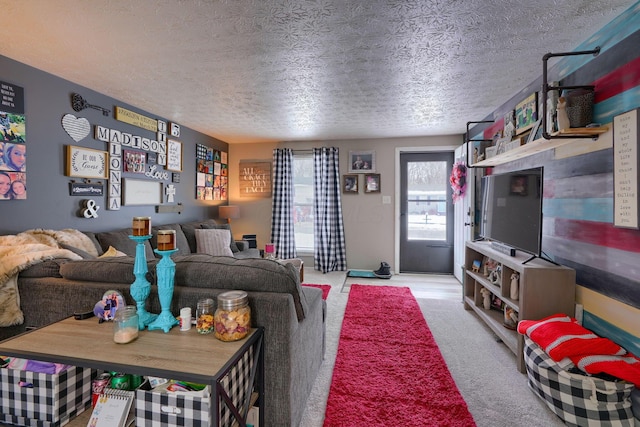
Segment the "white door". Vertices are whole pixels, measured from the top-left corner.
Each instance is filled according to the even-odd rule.
[[[465,242],[474,238],[475,198],[475,170],[471,168],[467,168],[466,175],[467,189],[463,198],[454,204],[454,265],[453,272],[455,277],[462,283],[463,281],[463,272],[465,253]],[[461,161],[464,162],[467,154],[466,143],[456,149],[454,154],[455,162]]]

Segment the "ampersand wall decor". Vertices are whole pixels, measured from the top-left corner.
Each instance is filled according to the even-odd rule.
[[[98,218],[98,214],[97,211],[98,211],[100,207],[96,205],[95,201],[91,199],[90,199],[82,201],[83,207],[80,212],[81,212],[81,216],[88,219],[97,218]]]

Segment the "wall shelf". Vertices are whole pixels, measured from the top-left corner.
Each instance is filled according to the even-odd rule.
[[[589,137],[596,138],[600,135],[609,131],[610,127],[608,124],[600,127],[578,128],[572,128],[563,130],[560,132],[555,132],[553,135],[574,136],[574,138],[555,139],[549,140],[544,138],[540,138],[519,147],[473,164],[472,167],[491,167],[499,165],[563,146],[576,143],[583,144],[588,143],[584,138]]]

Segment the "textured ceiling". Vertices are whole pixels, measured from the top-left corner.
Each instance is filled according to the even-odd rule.
[[[244,142],[317,140],[463,134],[467,121],[481,120],[542,74],[542,56],[548,52],[570,51],[635,2],[629,0],[209,0],[1,0],[0,53],[229,143]]]

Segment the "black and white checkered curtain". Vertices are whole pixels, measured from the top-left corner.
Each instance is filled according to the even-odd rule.
[[[314,268],[324,273],[332,271],[346,271],[346,250],[341,203],[341,189],[339,169],[339,149],[335,147],[314,148],[314,238],[315,242],[314,255]]]
[[[281,259],[288,259],[296,257],[295,237],[294,233],[293,212],[293,150],[286,148],[285,149],[273,149],[273,185],[271,238],[271,242],[275,244],[276,252],[276,256]]]

